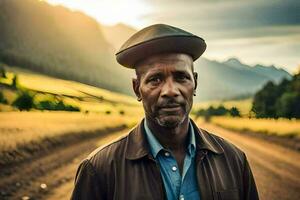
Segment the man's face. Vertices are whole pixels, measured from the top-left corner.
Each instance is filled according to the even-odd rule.
[[[139,63],[136,67],[136,71],[138,78],[133,80],[133,88],[138,98],[142,101],[146,117],[150,120],[164,127],[174,128],[182,123],[186,119],[187,119],[193,103],[193,95],[196,88],[196,84],[197,74],[193,72],[193,61],[191,57],[185,54],[179,54],[168,54],[156,55],[148,58]]]

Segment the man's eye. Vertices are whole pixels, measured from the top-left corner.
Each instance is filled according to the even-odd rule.
[[[161,82],[161,78],[157,77],[153,77],[155,78],[151,78],[150,77],[149,82],[154,83],[160,83]]]
[[[157,83],[161,82],[161,78],[159,77],[155,77],[151,78],[147,81],[153,83]]]
[[[190,76],[185,75],[180,75],[176,77],[176,79],[182,81],[191,79],[188,77]]]

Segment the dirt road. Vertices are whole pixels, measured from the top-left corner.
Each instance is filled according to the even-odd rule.
[[[260,195],[260,199],[265,200],[300,200],[300,153],[269,142],[264,140],[226,130],[222,128],[209,124],[200,124],[199,126],[226,139],[236,145],[246,153],[252,169]]]
[[[69,199],[73,186],[74,176],[80,160],[86,156],[94,149],[128,132],[128,130],[109,135],[102,136],[97,139],[88,140],[78,144],[59,149],[42,158],[37,159],[29,163],[19,166],[14,169],[14,173],[10,174],[5,178],[0,181],[0,199],[45,199],[49,200],[58,199]],[[201,124],[200,126],[229,140],[246,152],[256,180],[261,199],[270,200],[300,199],[300,154],[296,152],[268,142],[261,139],[251,137],[236,133],[208,124]]]
[[[16,200],[20,199],[27,200],[53,199],[57,200],[62,199],[70,199],[70,193],[71,193],[74,181],[74,176],[79,163],[83,159],[93,150],[119,137],[128,132],[128,130],[121,131],[115,132],[111,134],[104,134],[96,138],[89,139],[82,142],[71,145],[61,147],[50,152],[43,156],[17,166],[8,168],[0,171],[0,199],[2,200],[11,199]]]

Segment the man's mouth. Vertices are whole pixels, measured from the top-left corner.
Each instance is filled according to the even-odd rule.
[[[162,106],[161,105],[160,110],[161,110],[165,112],[175,112],[180,110],[181,109],[181,105],[179,104],[170,104]]]

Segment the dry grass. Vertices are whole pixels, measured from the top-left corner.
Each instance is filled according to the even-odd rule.
[[[140,118],[126,114],[124,116],[119,114],[111,114],[107,115],[94,113],[85,114],[81,113],[59,112],[2,112],[0,115],[0,152],[14,150],[19,146],[23,146],[27,144],[36,143],[46,138],[52,138],[61,136],[68,133],[77,134],[75,133],[91,132],[98,130],[115,127],[125,124],[130,127],[137,123]]]
[[[212,123],[222,127],[237,131],[249,131],[259,133],[276,135],[281,136],[300,137],[300,120],[296,120],[280,119],[277,120],[273,119],[267,119],[243,118],[221,117],[213,117],[211,120]]]

